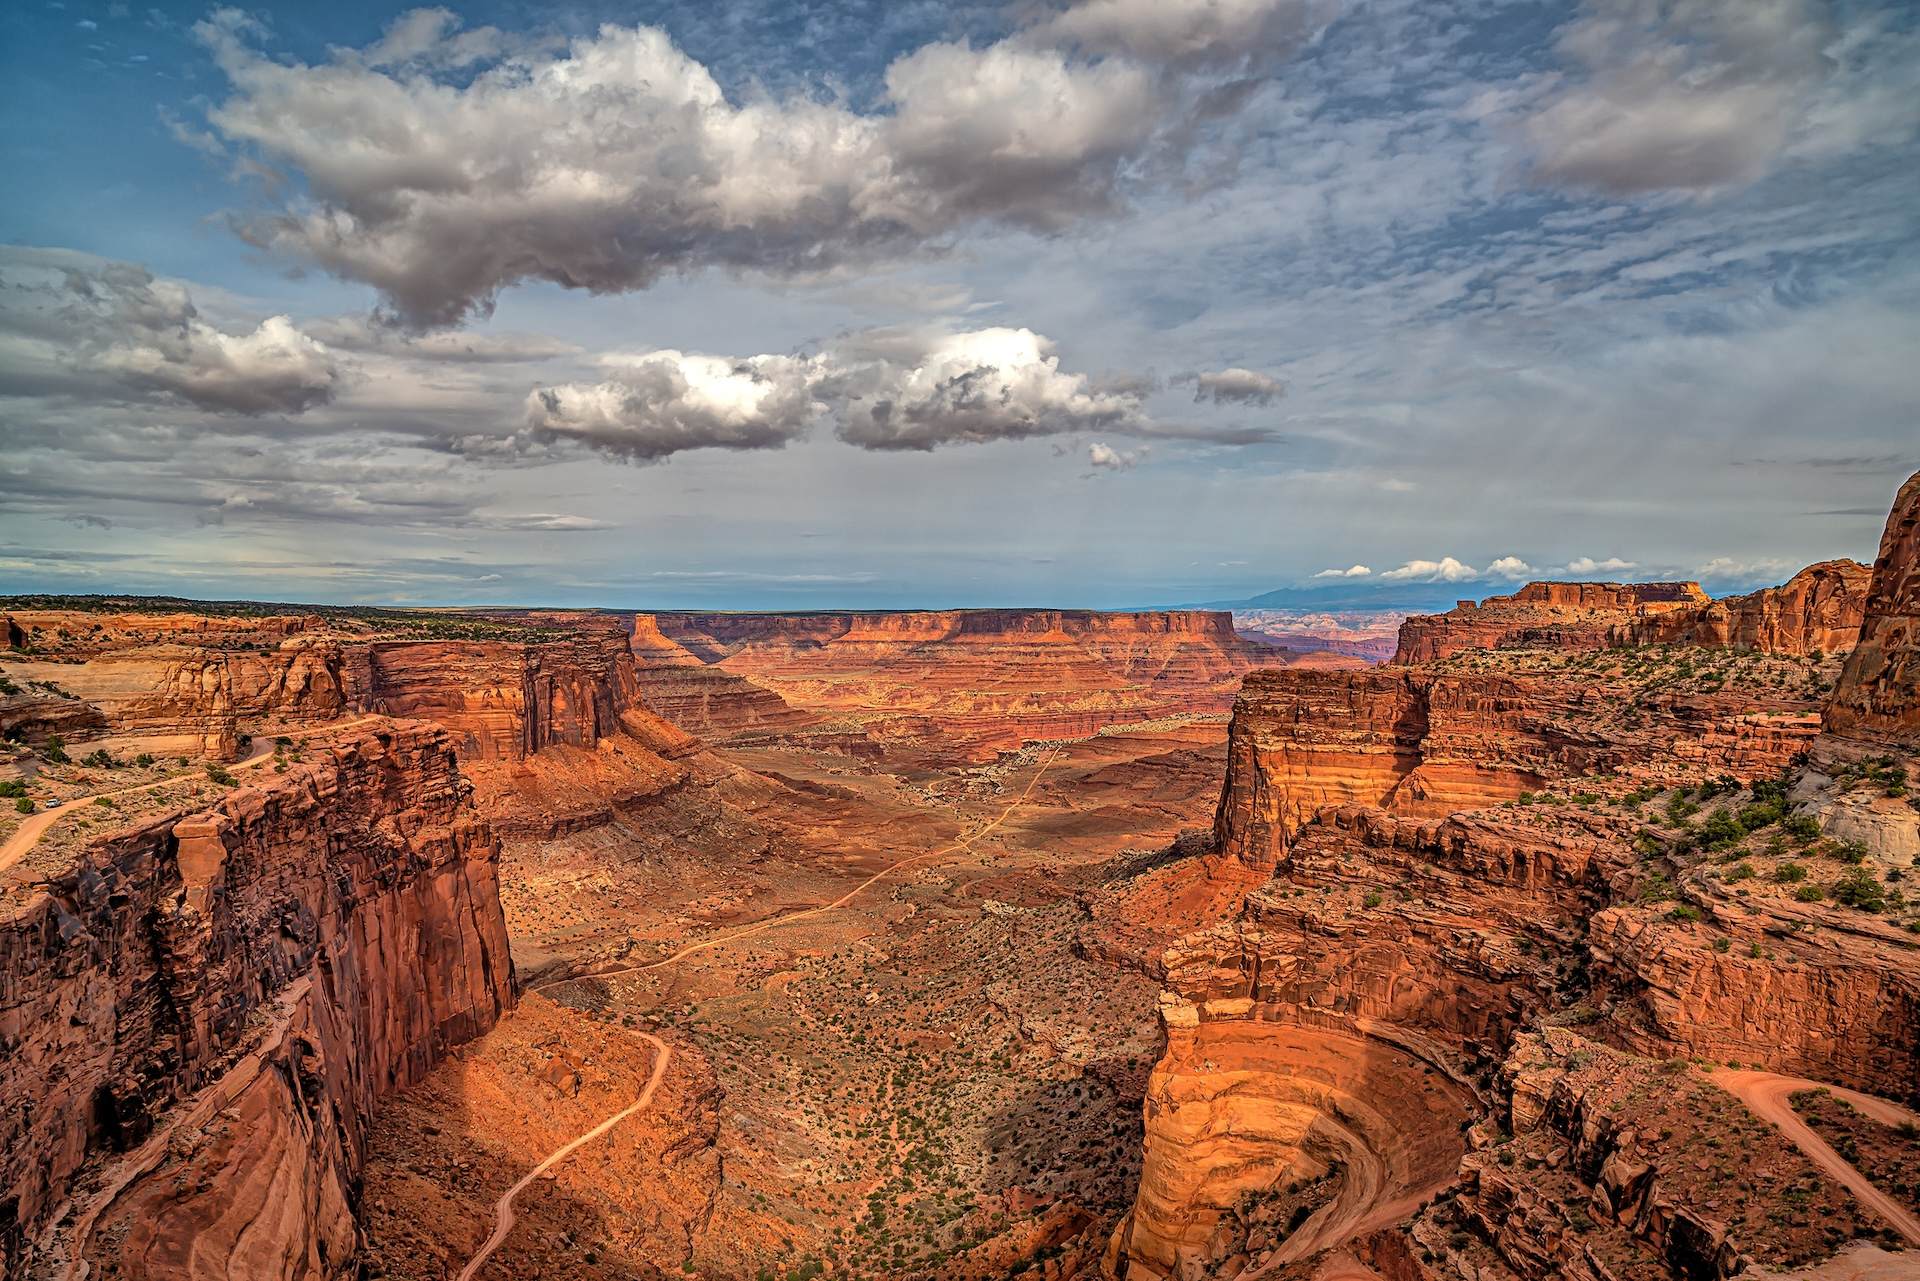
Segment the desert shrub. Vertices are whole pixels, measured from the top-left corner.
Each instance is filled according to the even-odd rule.
[[[1807,876],[1807,869],[1801,864],[1789,861],[1781,864],[1775,868],[1772,874],[1772,878],[1776,883],[1787,884],[1804,881]]]

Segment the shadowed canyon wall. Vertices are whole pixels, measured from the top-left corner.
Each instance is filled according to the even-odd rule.
[[[206,812],[177,814],[98,839],[0,922],[0,1229],[9,1276],[23,1275],[30,1261],[63,1277],[83,1263],[143,1279],[214,1275],[323,1278],[349,1275],[357,1234],[353,1209],[369,1120],[381,1096],[419,1080],[449,1049],[489,1029],[512,1002],[512,974],[497,881],[498,844],[472,804],[446,731],[421,722],[391,721],[357,728],[308,749],[308,759],[261,787],[243,787]]]

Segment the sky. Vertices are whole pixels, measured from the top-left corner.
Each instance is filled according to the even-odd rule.
[[[22,0],[0,13],[0,326],[0,592],[126,592],[313,602],[795,609],[1031,605],[1120,608],[1232,600],[1293,588],[1301,601],[1404,603],[1487,595],[1532,578],[1698,578],[1718,593],[1754,588],[1835,555],[1871,560],[1892,492],[1920,463],[1920,19],[1913,5],[1774,0],[857,0],[237,8]]]

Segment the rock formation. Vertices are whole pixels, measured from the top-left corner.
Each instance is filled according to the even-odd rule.
[[[377,722],[307,750],[307,760],[262,786],[241,788],[204,813],[181,813],[118,832],[87,846],[68,871],[9,898],[0,933],[0,1240],[10,1277],[33,1265],[63,1276],[83,1264],[127,1277],[273,1276],[323,1278],[350,1276],[357,1234],[353,1213],[371,1113],[381,1096],[418,1080],[451,1048],[489,1029],[511,1003],[513,981],[496,881],[498,845],[473,808],[445,730],[418,722]]]
[[[1913,743],[1920,738],[1920,472],[1900,487],[1883,535],[1866,604],[1866,618],[1858,645],[1850,656],[1824,716],[1828,732],[1845,738]]]
[[[1858,639],[1870,570],[1851,560],[1833,560],[1806,567],[1784,585],[1714,601],[1694,583],[1531,583],[1514,595],[1493,597],[1479,603],[1464,601],[1446,614],[1410,617],[1403,622],[1394,663],[1418,665],[1477,650],[1530,647],[1573,651],[1660,644],[1740,649],[1791,655],[1846,652]]]
[[[1273,672],[1250,676],[1235,711],[1212,853],[1165,874],[1216,884],[1225,865],[1257,875],[1222,916],[1157,952],[1167,1047],[1148,1090],[1140,1193],[1109,1243],[1106,1274],[1128,1280],[1221,1277],[1280,1268],[1342,1241],[1394,1279],[1710,1276],[1817,1263],[1854,1238],[1893,1232],[1690,1062],[1730,1064],[1920,1101],[1920,917],[1899,892],[1920,843],[1902,764],[1918,746],[1920,476],[1898,498],[1869,591],[1846,562],[1813,566],[1784,587],[1716,603],[1662,585],[1652,600],[1588,587],[1534,591],[1408,625],[1401,653],[1443,660],[1478,646],[1472,660],[1353,673]],[[1820,681],[1789,679],[1853,630],[1861,637],[1818,721],[1811,710]],[[1607,644],[1655,642],[1703,653],[1745,651],[1756,675],[1740,681],[1736,660],[1604,654]],[[1463,1108],[1473,1124],[1456,1165],[1424,1185],[1409,1171],[1446,1165],[1435,1139],[1456,1132]],[[1413,1060],[1461,1091],[1422,1098],[1398,1084]],[[1377,1063],[1357,1106],[1342,1057]],[[1825,1206],[1808,1220],[1782,1220],[1781,1200]]]
[[[778,694],[788,705],[827,714],[882,741],[933,746],[946,754],[981,760],[1026,741],[1091,734],[1106,726],[1173,716],[1222,713],[1229,708],[1242,675],[1260,666],[1285,664],[1293,655],[1240,638],[1224,612],[1168,611],[1122,614],[1064,610],[958,610],[859,614],[657,614],[635,628],[635,648],[660,674],[649,679],[683,704],[702,697],[701,687],[688,683],[686,656]],[[779,715],[763,704],[763,720]]]
[[[1775,772],[1811,742],[1819,728],[1802,701],[1782,695],[1656,689],[1638,692],[1581,674],[1462,675],[1417,668],[1387,668],[1361,672],[1278,671],[1253,673],[1246,679],[1230,730],[1228,772],[1215,825],[1219,848],[1256,866],[1269,867],[1298,827],[1326,806],[1361,802],[1412,815],[1438,815],[1512,799],[1554,781],[1603,772],[1622,772],[1652,779],[1725,771],[1746,779]]]
[[[1618,583],[1533,582],[1512,595],[1491,597],[1479,603],[1464,600],[1445,614],[1409,617],[1401,624],[1400,639],[1393,661],[1397,664],[1427,663],[1467,651],[1518,645],[1576,649],[1604,647],[1614,629],[1648,617],[1710,606],[1711,598],[1694,582]]]
[[[1641,617],[1616,629],[1609,643],[1635,645],[1658,644],[1735,648],[1782,654],[1836,653],[1850,650],[1859,639],[1871,570],[1855,561],[1842,559],[1817,563],[1797,572],[1785,585]]]

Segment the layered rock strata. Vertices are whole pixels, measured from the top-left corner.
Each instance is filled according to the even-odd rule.
[[[881,741],[928,745],[968,759],[983,759],[1027,741],[1088,735],[1110,725],[1183,715],[1225,713],[1243,675],[1260,666],[1286,664],[1294,655],[1238,637],[1229,614],[1192,611],[1123,614],[1054,610],[960,610],[862,614],[657,614],[635,628],[636,652],[667,655],[654,661],[659,685],[685,687],[684,702],[701,698],[702,688],[688,681],[685,657],[772,691],[787,704],[850,726]]]
[[[1616,628],[1644,618],[1704,608],[1713,602],[1696,582],[1617,583],[1573,582],[1532,582],[1513,595],[1492,597],[1480,603],[1464,600],[1446,614],[1409,617],[1402,623],[1394,663],[1417,664],[1446,658],[1462,652],[1520,645],[1536,645],[1547,648],[1601,648]]]
[[[1867,599],[1865,624],[1826,710],[1824,722],[1830,734],[1844,738],[1912,745],[1920,741],[1920,473],[1914,474],[1898,491],[1882,539]]]
[[[1219,848],[1258,867],[1271,867],[1294,831],[1324,807],[1346,804],[1377,805],[1397,813],[1434,816],[1512,799],[1552,782],[1597,773],[1624,773],[1653,780],[1726,772],[1746,779],[1776,772],[1811,743],[1819,727],[1801,699],[1765,692],[1608,691],[1587,676],[1460,674],[1421,669],[1387,668],[1361,672],[1263,671],[1248,676],[1230,728],[1228,772],[1214,826]]]
[[[1615,645],[1672,644],[1798,655],[1845,652],[1857,643],[1864,615],[1871,570],[1855,561],[1843,559],[1818,563],[1801,570],[1783,585],[1643,617],[1616,629],[1609,639]]]
[[[1856,643],[1864,615],[1870,570],[1854,561],[1841,559],[1810,565],[1781,586],[1714,600],[1694,583],[1603,584],[1537,582],[1510,596],[1493,597],[1479,603],[1464,601],[1446,614],[1408,617],[1402,624],[1394,662],[1417,665],[1479,650],[1527,647],[1577,651],[1664,644],[1796,655],[1845,652]]]
[[[105,1275],[150,1278],[221,1276],[324,1278],[350,1276],[357,1232],[353,1214],[368,1123],[381,1096],[419,1080],[449,1049],[489,1029],[512,1002],[512,973],[497,886],[498,845],[472,805],[446,731],[420,722],[380,722],[308,749],[306,760],[264,786],[241,788],[204,813],[180,813],[102,838],[0,920],[0,1216],[8,1274],[78,1275],[84,1265]]]

